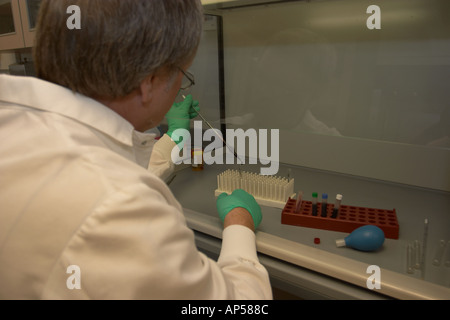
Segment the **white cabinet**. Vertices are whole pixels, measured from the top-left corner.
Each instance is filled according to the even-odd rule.
[[[18,0],[0,0],[0,50],[5,50],[17,48],[24,46],[23,36],[20,13],[19,4]]]
[[[19,0],[19,4],[21,11],[21,16],[23,32],[24,40],[24,47],[31,47],[34,45],[35,31],[37,20],[38,13],[41,0]]]
[[[0,50],[9,50],[21,48],[32,47],[33,45],[35,33],[35,28],[38,10],[41,0],[0,0]]]

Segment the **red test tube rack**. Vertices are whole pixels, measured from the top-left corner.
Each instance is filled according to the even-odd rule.
[[[296,212],[296,200],[289,198],[282,212],[281,221],[282,224],[327,230],[341,232],[350,233],[360,227],[367,225],[375,225],[384,231],[386,239],[399,239],[399,225],[395,209],[389,210],[378,209],[341,205],[338,216],[333,219],[333,204],[327,204],[327,217],[321,217],[320,215],[314,216],[312,212],[312,202],[307,201],[303,201],[299,212]],[[321,213],[321,203],[317,203],[317,211]]]

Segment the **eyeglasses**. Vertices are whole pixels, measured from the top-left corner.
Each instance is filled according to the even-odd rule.
[[[180,68],[178,69],[183,73],[184,77],[180,88],[182,90],[186,90],[190,88],[195,85],[195,81],[194,76],[193,74],[187,71],[186,72]]]

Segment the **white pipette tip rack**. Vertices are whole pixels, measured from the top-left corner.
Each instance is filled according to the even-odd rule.
[[[295,198],[294,187],[294,179],[289,179],[281,177],[271,176],[264,176],[254,173],[236,170],[227,170],[217,176],[218,188],[215,192],[216,197],[223,193],[231,194],[234,190],[243,189],[254,197],[257,202],[261,205],[283,209],[285,206],[289,198]]]

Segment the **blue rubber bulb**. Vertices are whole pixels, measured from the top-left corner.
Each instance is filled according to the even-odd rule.
[[[385,238],[384,232],[379,228],[375,226],[371,225],[367,225],[359,228],[355,230],[348,236],[344,240],[340,240],[336,241],[337,246],[346,246],[360,251],[364,251],[368,252],[377,250],[383,245]]]

